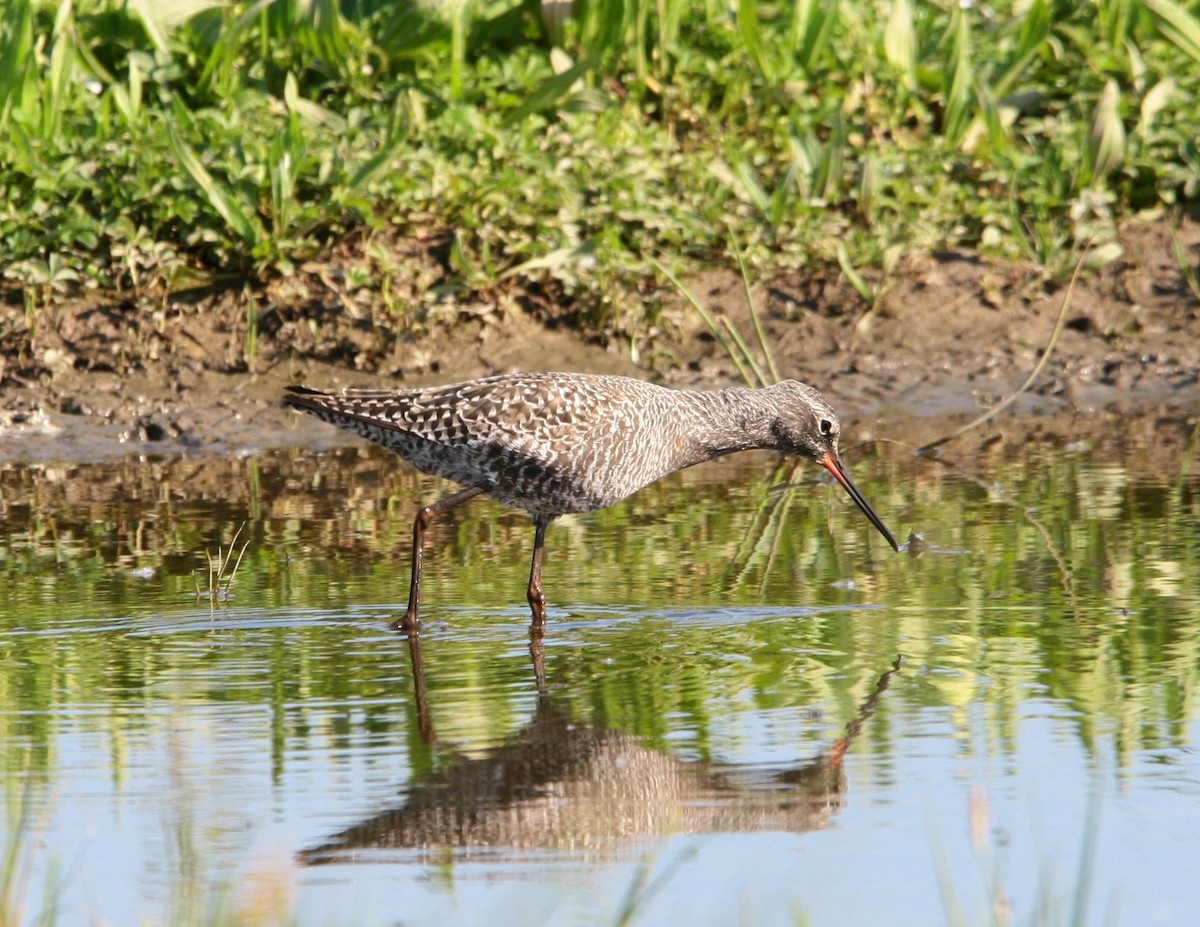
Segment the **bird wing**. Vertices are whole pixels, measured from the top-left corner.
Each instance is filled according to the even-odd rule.
[[[469,382],[414,390],[348,389],[334,393],[300,387],[289,388],[286,403],[309,411],[333,413],[361,424],[409,434],[414,437],[446,446],[457,446],[502,443],[539,457],[552,445],[561,444],[566,434],[580,439],[596,419],[596,409],[612,402],[599,387],[603,378],[596,378],[596,389],[580,389],[578,377],[572,377],[571,388],[565,390],[556,374],[500,375]]]

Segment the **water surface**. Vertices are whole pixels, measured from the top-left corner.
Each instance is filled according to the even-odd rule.
[[[419,648],[386,628],[405,609],[412,512],[447,489],[368,448],[317,454],[288,450],[235,460],[133,460],[96,466],[1,464],[0,739],[9,798],[4,824],[24,867],[7,890],[23,898],[26,922],[50,903],[57,923],[273,923],[289,917],[302,925],[710,923],[1050,923],[1082,913],[1081,923],[1191,924],[1199,907],[1200,791],[1196,689],[1200,674],[1200,488],[1187,451],[1105,442],[1067,448],[1038,443],[974,460],[923,460],[894,447],[848,455],[857,481],[897,536],[922,535],[897,556],[818,469],[759,453],[734,457],[679,474],[602,513],[558,521],[547,534],[548,635],[531,645],[524,593],[532,531],[526,519],[481,500],[457,510],[431,531]],[[209,561],[247,547],[227,592],[208,596]]]

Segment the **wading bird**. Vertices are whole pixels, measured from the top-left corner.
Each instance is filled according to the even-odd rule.
[[[841,423],[828,402],[812,387],[791,379],[762,389],[676,390],[625,377],[564,373],[526,373],[490,377],[447,386],[405,390],[346,390],[335,393],[299,386],[288,387],[284,403],[386,447],[422,471],[458,482],[464,489],[419,510],[414,523],[410,593],[407,611],[393,626],[411,633],[417,632],[425,532],[434,517],[482,493],[529,514],[536,531],[527,595],[536,628],[545,624],[545,598],[542,587],[543,542],[547,526],[559,515],[594,511],[611,505],[672,472],[731,453],[751,449],[770,449],[811,459],[829,471],[895,551],[900,546],[848,475],[837,450]]]

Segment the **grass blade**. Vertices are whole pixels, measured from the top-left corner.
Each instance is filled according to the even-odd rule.
[[[732,167],[734,173],[741,185],[746,196],[764,218],[769,219],[770,215],[770,200],[762,186],[758,182],[750,166],[740,159]]]
[[[839,186],[843,178],[846,141],[845,119],[839,109],[834,118],[829,139],[820,149],[820,154],[812,186],[813,194],[824,203],[832,202],[836,197]]]
[[[997,98],[1005,97],[1051,35],[1054,23],[1046,0],[1034,0],[1022,19],[1016,51],[999,78],[994,80],[993,91]]]
[[[171,148],[179,164],[205,196],[213,207],[240,239],[251,244],[258,244],[262,237],[256,221],[230,196],[223,191],[196,155],[180,137],[174,124],[168,123],[168,137]]]
[[[594,59],[586,57],[572,67],[548,79],[532,93],[529,97],[506,116],[503,123],[506,128],[517,125],[531,115],[551,108],[570,91],[574,84],[594,67]]]
[[[858,272],[851,261],[844,243],[839,241],[836,252],[836,259],[842,271],[854,289],[869,305],[873,306],[875,301],[875,295],[866,280]]]
[[[774,80],[776,76],[775,71],[763,39],[757,9],[756,0],[738,0],[736,19],[738,29],[746,50],[759,72],[768,80]]]
[[[793,24],[794,45],[799,63],[806,72],[811,73],[829,45],[838,12],[836,0],[796,0]]]
[[[903,75],[905,87],[912,89],[916,82],[916,51],[917,45],[912,0],[893,0],[884,33],[884,48],[886,59]]]
[[[755,308],[749,279],[742,252],[731,230],[730,235],[731,246],[737,259],[741,278],[747,303],[757,339],[771,375],[771,383],[778,383],[781,379],[771,351],[767,342],[761,320]],[[761,385],[768,385],[763,379],[760,371],[759,376]]]
[[[943,130],[946,145],[952,147],[958,144],[969,124],[972,79],[970,30],[966,12],[962,10],[956,10],[951,46],[944,73],[945,95]]]
[[[715,319],[688,288],[664,266],[654,259],[650,259],[650,263],[671,282],[679,293],[684,296],[701,317],[714,337],[722,347],[735,367],[741,380],[749,386],[753,386],[755,381],[741,360],[734,344],[727,336]]]
[[[450,91],[449,96],[452,101],[460,101],[463,95],[464,75],[466,68],[467,46],[475,5],[473,0],[458,0],[449,7],[451,34],[450,80]]]
[[[1136,130],[1139,135],[1145,138],[1159,112],[1165,108],[1170,99],[1175,93],[1177,86],[1174,77],[1166,77],[1155,84],[1144,96],[1140,105],[1139,120]]]
[[[726,316],[721,316],[720,321],[754,378],[750,385],[756,387],[769,385],[759,365],[740,334]]]
[[[1092,183],[1100,183],[1123,163],[1126,138],[1124,128],[1119,112],[1120,93],[1116,80],[1108,79],[1095,109],[1088,141],[1090,160],[1090,178]]]
[[[1196,61],[1200,63],[1200,22],[1183,7],[1169,0],[1143,0],[1143,5],[1150,12],[1159,33]]]
[[[1032,386],[1045,366],[1053,352],[1066,321],[1067,311],[1071,304],[1075,288],[1082,271],[1091,246],[1090,241],[1079,257],[1063,298],[1055,325],[1049,340],[1038,362],[1026,379],[1017,390],[987,411],[950,434],[928,443],[917,449],[917,454],[924,454],[958,437],[990,420],[1014,402]]]

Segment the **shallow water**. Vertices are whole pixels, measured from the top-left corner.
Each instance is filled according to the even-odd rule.
[[[419,649],[386,628],[407,601],[409,527],[415,504],[446,490],[372,450],[267,453],[246,459],[129,461],[102,466],[1,464],[0,737],[9,796],[4,831],[20,844],[20,867],[6,889],[24,900],[24,923],[50,904],[57,924],[275,923],[291,915],[300,925],[709,923],[814,924],[1052,923],[1192,924],[1200,900],[1194,865],[1200,846],[1200,482],[1187,449],[1124,446],[1118,441],[1066,449],[1042,444],[972,460],[916,458],[895,448],[846,454],[859,484],[898,537],[923,536],[897,556],[817,468],[746,454],[680,473],[611,510],[555,523],[547,534],[548,635],[531,646],[524,592],[532,530],[522,517],[476,500],[431,530]],[[207,552],[238,550],[248,542],[227,594],[210,597]]]

